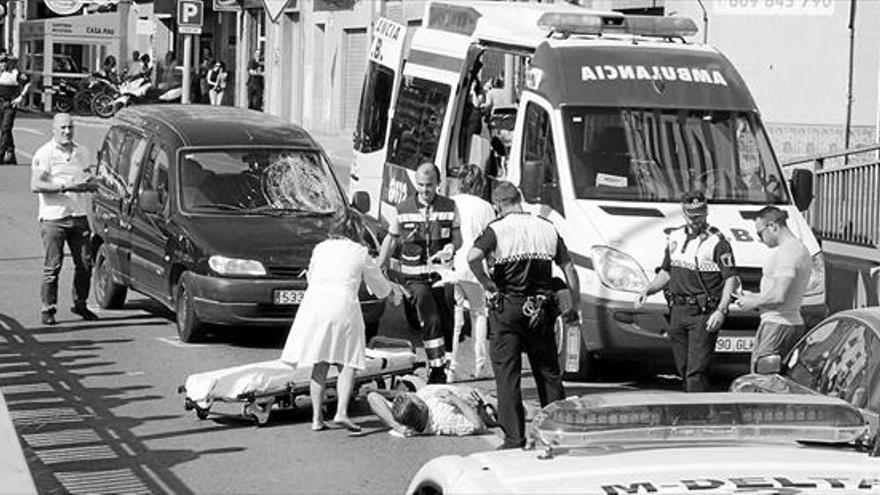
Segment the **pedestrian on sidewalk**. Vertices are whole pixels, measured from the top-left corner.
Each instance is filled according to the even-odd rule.
[[[365,326],[358,295],[362,280],[377,297],[383,298],[391,294],[394,302],[399,303],[404,294],[398,285],[390,283],[382,274],[365,245],[366,232],[360,217],[349,215],[342,218],[333,228],[329,239],[320,243],[314,248],[307,273],[308,287],[297,312],[282,353],[281,360],[299,366],[312,366],[310,390],[313,411],[312,430],[324,431],[328,426],[323,417],[324,390],[329,367],[334,364],[339,370],[337,385],[337,407],[332,426],[342,427],[355,432],[362,430],[348,417],[348,407],[352,391],[355,370],[365,370]]]
[[[264,74],[265,68],[263,57],[261,50],[256,49],[253,57],[249,62],[247,67],[248,73],[246,84],[248,100],[248,108],[261,111],[263,107]]]
[[[488,354],[488,317],[485,292],[472,272],[467,261],[467,255],[475,240],[495,218],[495,212],[491,204],[481,198],[485,188],[485,179],[482,171],[477,165],[471,164],[462,169],[459,175],[460,183],[460,192],[450,197],[455,203],[460,219],[460,226],[462,245],[455,253],[453,265],[456,280],[453,287],[455,304],[454,313],[452,348],[448,377],[450,383],[467,379],[476,379],[491,378],[492,374]],[[465,322],[465,310],[469,310],[475,361],[473,373],[465,374],[461,369],[460,335]]]
[[[550,221],[524,211],[519,190],[511,182],[499,182],[492,194],[493,205],[500,214],[476,240],[468,255],[469,266],[490,298],[489,325],[491,332],[491,356],[498,397],[498,421],[504,432],[504,442],[499,448],[519,448],[525,445],[525,414],[521,393],[522,353],[527,353],[542,407],[565,397],[559,365],[554,327],[559,312],[555,296],[557,291],[552,274],[552,262],[562,269],[572,300],[571,306],[562,316],[566,323],[579,321],[579,280],[565,244]],[[494,259],[493,275],[489,277],[483,263],[486,258]]]
[[[744,291],[735,294],[736,306],[743,310],[761,309],[761,321],[756,334],[751,360],[752,372],[759,358],[770,355],[786,356],[805,333],[804,321],[800,312],[803,296],[808,286],[812,269],[812,259],[804,243],[794,235],[787,226],[788,213],[774,206],[767,206],[758,212],[755,222],[758,239],[770,248],[770,254],[764,261],[759,293]]]
[[[17,162],[14,143],[13,130],[17,109],[21,106],[30,87],[30,77],[23,72],[19,66],[18,60],[3,53],[0,56],[0,164],[13,164]]]
[[[445,343],[451,312],[446,300],[444,287],[433,287],[441,278],[434,265],[452,261],[455,248],[461,245],[460,223],[455,204],[452,200],[437,193],[440,177],[439,171],[433,163],[427,162],[419,166],[415,175],[416,195],[408,198],[397,205],[395,215],[389,220],[388,233],[383,242],[379,258],[380,266],[385,267],[387,262],[389,274],[404,286],[412,296],[411,300],[420,324],[429,371],[428,383],[446,383]]]
[[[31,188],[39,197],[39,218],[44,250],[44,262],[41,289],[41,322],[45,325],[55,325],[56,319],[59,274],[62,268],[64,244],[67,244],[75,267],[72,312],[87,320],[95,320],[99,318],[86,306],[89,293],[92,262],[90,243],[91,233],[87,215],[91,193],[98,189],[98,179],[93,173],[86,150],[74,142],[74,122],[68,113],[58,113],[53,120],[53,139],[38,149],[33,158]]]
[[[228,78],[228,73],[224,62],[217,60],[211,70],[209,70],[206,76],[206,81],[209,88],[209,92],[210,104],[213,106],[218,106],[222,105]]]

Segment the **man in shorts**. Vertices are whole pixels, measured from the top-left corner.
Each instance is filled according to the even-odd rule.
[[[756,334],[751,360],[751,367],[754,372],[757,360],[762,357],[775,354],[784,357],[805,333],[804,323],[800,312],[803,296],[809,283],[812,266],[811,256],[802,241],[796,237],[786,225],[787,213],[774,206],[768,206],[760,210],[756,218],[756,231],[760,240],[771,249],[762,268],[762,276],[759,293],[746,292],[734,295],[737,299],[737,305],[744,310],[761,308],[761,322]]]

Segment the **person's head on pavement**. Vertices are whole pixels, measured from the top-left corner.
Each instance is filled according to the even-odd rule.
[[[707,218],[708,216],[708,205],[703,191],[695,190],[684,194],[682,198],[682,210],[687,224],[688,230],[692,233],[698,233],[704,231],[708,226]]]
[[[440,180],[440,174],[438,168],[432,163],[426,162],[418,167],[415,176],[415,186],[418,198],[421,203],[425,205],[431,204],[436,196]]]
[[[394,398],[391,409],[394,420],[417,433],[424,432],[428,424],[429,418],[429,405],[415,393],[410,392],[401,394]]]
[[[55,141],[59,146],[66,147],[73,145],[74,127],[73,119],[71,115],[67,113],[57,113],[53,119],[53,137]]]
[[[775,206],[767,206],[759,211],[755,219],[755,226],[757,235],[760,241],[771,248],[775,247],[788,238],[793,236],[787,225],[788,213]]]

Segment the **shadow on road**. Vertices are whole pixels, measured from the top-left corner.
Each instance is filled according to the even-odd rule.
[[[118,417],[111,411],[124,405],[156,399],[157,395],[144,395],[150,385],[107,388],[85,387],[82,382],[88,377],[123,374],[115,371],[79,373],[83,369],[116,364],[108,361],[93,361],[98,350],[107,345],[130,343],[129,339],[38,341],[34,335],[56,333],[61,329],[26,329],[8,315],[0,314],[0,384],[35,483],[40,493],[194,493],[171,471],[174,466],[208,455],[242,451],[244,447],[231,447],[198,451],[188,449],[152,450],[131,431],[149,422],[177,418],[177,415],[142,417]]]

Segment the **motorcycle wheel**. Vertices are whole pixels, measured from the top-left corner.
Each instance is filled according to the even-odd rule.
[[[92,106],[93,94],[88,90],[80,90],[73,96],[73,107],[75,112],[80,115],[85,116],[92,115]]]
[[[70,97],[66,95],[61,95],[54,99],[53,103],[55,108],[57,112],[64,113],[70,112],[73,106],[73,103]]]
[[[95,95],[92,101],[92,111],[97,115],[103,118],[110,118],[116,113],[117,108],[114,102],[114,96],[108,93],[100,93]]]

